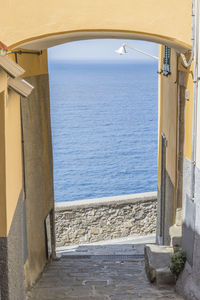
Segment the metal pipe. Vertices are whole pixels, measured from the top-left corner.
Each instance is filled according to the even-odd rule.
[[[185,56],[182,52],[181,54],[181,57],[185,66],[185,67],[189,67],[191,64],[194,57],[194,48],[191,52],[191,55],[189,60],[188,63]]]
[[[192,189],[191,191],[192,201],[194,201],[195,195],[195,176],[196,156],[196,150],[197,130],[197,123],[196,125],[197,119],[197,91],[198,85],[197,74],[198,60],[197,62],[198,41],[197,34],[198,30],[197,29],[198,5],[197,0],[193,0],[192,14],[193,20],[193,27],[192,31],[193,31],[192,35],[193,45],[194,63],[193,68],[193,114],[192,135]]]
[[[9,51],[5,54],[21,54],[19,55],[24,54],[31,54],[38,55],[42,55],[42,50],[40,51],[29,51],[18,50],[14,51]]]
[[[24,136],[23,119],[22,109],[21,96],[20,98],[20,109],[21,125],[21,135],[22,151],[22,172],[23,182],[24,196],[24,200],[26,200],[26,182],[25,165],[25,158],[24,141]]]

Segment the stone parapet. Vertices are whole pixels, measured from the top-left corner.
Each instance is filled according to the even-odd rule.
[[[157,207],[157,192],[150,192],[148,193],[135,194],[127,195],[92,199],[66,202],[56,202],[55,207],[56,241],[58,247],[72,244],[87,243],[129,236],[130,235],[146,235],[155,233],[156,229]]]

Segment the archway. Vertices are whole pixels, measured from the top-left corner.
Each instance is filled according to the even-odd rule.
[[[22,49],[22,54],[17,54],[18,63],[24,67],[27,71],[24,77],[36,88],[28,102],[23,102],[22,106],[25,140],[25,156],[27,160],[25,163],[25,171],[27,178],[26,182],[27,190],[27,204],[28,208],[27,212],[28,216],[34,220],[34,226],[32,222],[28,225],[29,244],[30,252],[29,258],[33,265],[29,267],[27,272],[31,272],[33,280],[34,281],[39,271],[38,265],[35,259],[35,251],[39,251],[39,245],[44,238],[44,232],[42,228],[44,220],[49,213],[51,214],[53,206],[52,173],[51,133],[50,130],[49,102],[48,72],[46,49],[41,54],[36,51],[35,55],[30,49],[30,54],[24,53]],[[160,81],[159,90],[160,98],[162,98],[162,103],[160,103],[160,129],[159,138],[161,144],[161,134],[164,130],[168,141],[167,156],[168,156],[165,168],[167,181],[166,186],[167,193],[165,207],[167,205],[164,219],[168,221],[165,225],[165,243],[168,244],[170,240],[169,235],[169,227],[173,225],[176,207],[175,204],[177,172],[176,165],[176,159],[177,155],[176,151],[177,137],[177,113],[178,85],[174,79],[177,75],[177,67],[178,55],[175,50],[171,50],[171,75],[167,76],[159,75]],[[42,266],[46,260],[45,252],[45,241],[40,249]],[[161,58],[159,66],[159,72],[163,67],[163,60],[165,53],[165,47],[163,46],[160,51]],[[34,241],[32,237],[36,231],[41,232],[38,236],[38,241]],[[161,169],[161,150],[160,148],[159,164],[159,175]],[[158,187],[160,192],[161,182],[163,179],[159,176]],[[40,205],[40,215],[37,211]],[[31,162],[32,168],[28,170]],[[35,217],[32,215],[35,210]],[[39,228],[36,230],[36,224]],[[29,173],[33,174],[30,177]]]
[[[27,151],[32,155],[25,164],[25,171],[30,185],[29,194],[32,204],[29,208],[27,224],[32,233],[28,239],[30,260],[25,260],[25,270],[30,276],[27,283],[31,285],[38,276],[46,262],[44,220],[53,207],[53,200],[52,179],[51,175],[52,169],[51,140],[49,114],[48,73],[46,50],[48,47],[68,41],[92,38],[103,38],[107,37],[141,39],[157,42],[173,48],[180,52],[184,52],[191,48],[191,16],[190,1],[170,1],[158,4],[156,0],[136,1],[127,0],[123,3],[112,0],[103,2],[96,2],[88,0],[84,4],[81,0],[77,2],[60,0],[59,3],[44,1],[35,1],[28,6],[25,0],[23,2],[15,1],[15,10],[11,11],[8,1],[1,10],[2,16],[0,24],[3,29],[1,40],[9,46],[10,50],[22,49],[22,54],[17,54],[18,62],[26,71],[24,77],[35,86],[35,91],[27,103],[27,108],[23,115],[23,130],[29,132],[26,136]],[[163,99],[159,112],[165,111],[168,116],[175,116],[177,112],[177,98],[177,72],[185,72],[182,67],[177,71],[177,53],[172,49],[171,76],[161,79],[159,94]],[[19,188],[15,194],[9,195],[4,199],[7,203],[8,219],[6,225],[6,232],[3,237],[7,236],[13,222],[15,210],[17,206],[19,194]],[[174,147],[167,147],[167,155],[175,157],[168,166],[169,184],[173,195],[176,182],[176,141]],[[166,131],[169,138],[169,144],[173,146],[172,140],[177,141],[176,117],[168,127]],[[160,118],[160,132],[167,123],[166,119]],[[34,55],[39,53],[23,53],[25,50],[32,51],[44,50],[41,55]],[[162,61],[164,54],[164,48],[161,49],[160,72],[162,68]],[[191,111],[191,103],[188,103],[188,117],[190,119]],[[184,83],[184,88],[188,87],[189,78]],[[12,166],[8,166],[11,174],[13,170]],[[24,212],[21,210],[21,215],[25,219]],[[38,230],[33,229],[38,224]],[[37,224],[37,218],[41,220]],[[19,18],[16,21],[16,14]],[[169,103],[165,100],[169,98]],[[41,181],[42,176],[45,180]]]

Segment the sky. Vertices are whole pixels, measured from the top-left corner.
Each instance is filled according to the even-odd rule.
[[[127,48],[127,55],[120,55],[114,52],[124,43],[128,43],[132,46],[156,56],[158,56],[158,44],[144,41],[132,40],[110,39],[94,39],[92,40],[85,40],[72,42],[53,47],[48,49],[48,55],[50,61],[57,60],[84,61],[93,60],[98,61],[102,60],[103,61],[107,60],[112,61],[130,61],[128,60],[139,61],[152,62],[153,59],[143,54],[137,52],[133,50]]]

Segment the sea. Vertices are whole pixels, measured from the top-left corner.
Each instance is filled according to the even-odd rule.
[[[157,62],[152,63],[133,61],[89,61],[52,61],[49,64],[52,132],[54,167],[54,185],[55,201],[69,201],[146,192],[157,190],[157,180],[158,108],[158,85]]]

